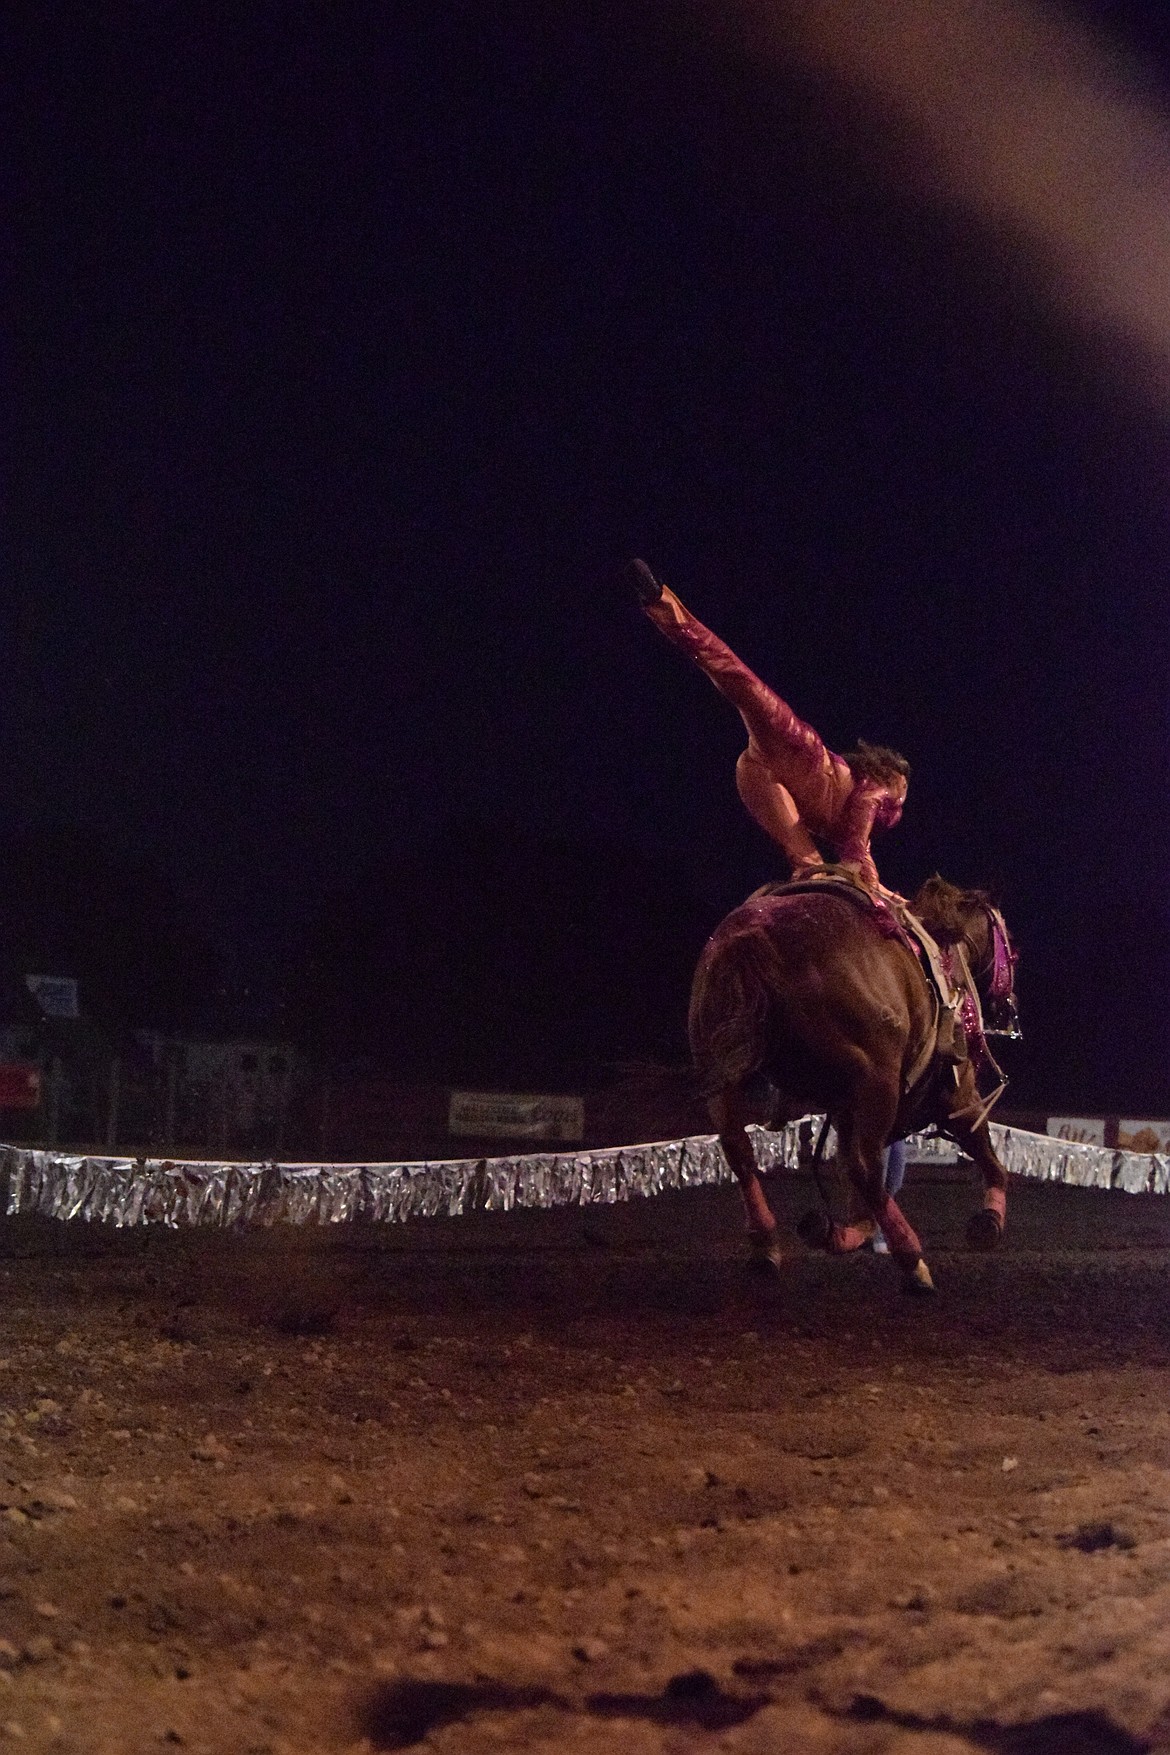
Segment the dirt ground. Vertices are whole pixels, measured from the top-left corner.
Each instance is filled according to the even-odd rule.
[[[0,1747],[75,1755],[130,1755],[174,1747],[208,1755],[269,1755],[424,1746],[433,1751],[876,1752],[1101,1755],[1170,1747],[1170,1202],[1013,1183],[1007,1243],[996,1257],[971,1256],[960,1241],[975,1190],[937,1173],[906,1190],[940,1290],[932,1302],[902,1298],[889,1262],[794,1254],[782,1281],[759,1283],[743,1268],[735,1192],[703,1191],[602,1211],[504,1215],[371,1231],[135,1234],[21,1221],[0,1223]],[[772,1189],[788,1220],[812,1203],[795,1177]]]

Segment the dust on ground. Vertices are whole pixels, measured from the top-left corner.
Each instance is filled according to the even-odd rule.
[[[701,1191],[605,1212],[501,1215],[382,1231],[144,1234],[7,1220],[0,1230],[0,1747],[74,1755],[138,1755],[172,1748],[212,1755],[291,1755],[348,1750],[687,1752],[691,1750],[1116,1755],[1170,1744],[1170,1202],[1012,1183],[1008,1241],[994,1257],[966,1253],[961,1228],[975,1190],[936,1178],[906,1190],[940,1289],[932,1302],[901,1298],[890,1262],[794,1254],[780,1281],[759,1283],[744,1269],[734,1191]],[[787,1224],[810,1201],[799,1177],[773,1185]]]

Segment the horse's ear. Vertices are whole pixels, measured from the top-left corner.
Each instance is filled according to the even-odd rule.
[[[942,877],[940,873],[936,872],[922,881],[915,894],[914,901],[920,905],[928,905],[932,902],[937,902],[940,895],[945,893],[950,887]]]

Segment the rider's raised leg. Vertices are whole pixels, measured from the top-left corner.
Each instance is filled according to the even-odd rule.
[[[657,600],[643,604],[644,612],[670,641],[687,654],[738,711],[749,735],[751,752],[771,778],[789,788],[799,809],[813,806],[819,816],[830,815],[842,787],[851,784],[844,762],[832,756],[816,731],[734,654],[723,641],[689,612],[672,591],[664,585]]]
[[[751,1140],[746,1131],[746,1123],[752,1114],[742,1086],[733,1086],[710,1098],[708,1106],[725,1156],[738,1181],[744,1205],[753,1263],[770,1271],[779,1268],[784,1256],[778,1240],[777,1222],[767,1201],[759,1175]]]

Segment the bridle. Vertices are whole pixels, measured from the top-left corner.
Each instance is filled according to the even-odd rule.
[[[1014,1039],[1021,1038],[1015,994],[1015,971],[1019,956],[1012,944],[1002,913],[989,902],[980,902],[977,907],[988,926],[988,944],[984,958],[978,966],[972,964],[972,973],[982,998],[984,1014],[984,1033]],[[969,951],[975,950],[966,935],[963,942]]]
[[[960,981],[959,1018],[966,1035],[977,1075],[981,1068],[989,1070],[998,1083],[983,1100],[973,1126],[980,1126],[1006,1088],[1007,1077],[992,1053],[986,1037],[994,1035],[1016,1039],[1020,1037],[1014,989],[1015,966],[1018,959],[1001,912],[987,901],[978,901],[975,908],[987,927],[987,944],[979,961],[969,928],[943,957],[944,968],[953,980],[955,961],[968,970],[969,982]]]

